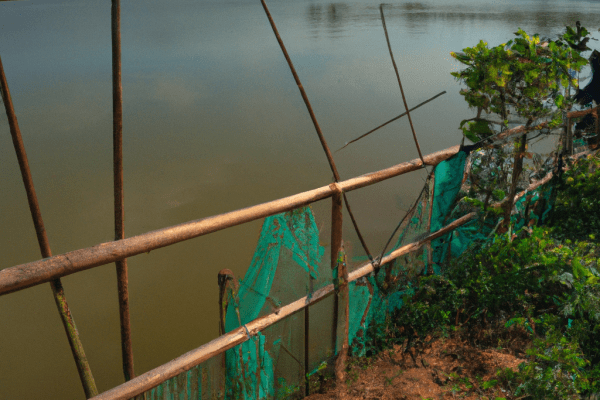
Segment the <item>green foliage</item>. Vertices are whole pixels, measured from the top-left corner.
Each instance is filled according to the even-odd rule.
[[[516,38],[498,46],[489,48],[487,42],[481,41],[475,46],[463,49],[463,53],[451,52],[452,56],[467,67],[463,70],[451,74],[468,87],[460,91],[469,105],[479,111],[475,121],[465,125],[468,120],[462,121],[460,127],[467,138],[473,142],[477,142],[490,136],[495,125],[499,127],[506,126],[509,114],[513,113],[531,122],[541,118],[549,119],[551,127],[557,126],[562,123],[562,111],[566,110],[570,104],[559,90],[570,85],[577,87],[579,82],[569,75],[569,70],[579,71],[588,61],[568,45],[574,43],[590,35],[584,27],[577,39],[573,34],[574,30],[568,26],[566,33],[562,36],[563,40],[541,42],[538,34],[531,36],[521,29],[515,33]],[[500,122],[489,121],[480,117],[482,111],[499,115]]]
[[[409,348],[423,342],[427,336],[434,334],[445,336],[458,332],[462,335],[484,331],[497,338],[505,333],[516,332],[531,339],[526,361],[516,372],[509,369],[498,372],[497,380],[479,381],[479,389],[495,394],[502,389],[508,398],[557,399],[581,398],[586,394],[600,392],[600,277],[598,273],[600,224],[600,156],[596,153],[569,163],[553,183],[554,202],[547,226],[528,226],[516,232],[509,225],[507,233],[491,235],[442,267],[443,275],[417,276],[404,286],[403,308],[369,328],[368,355],[402,342]],[[590,33],[584,28],[568,28],[558,40],[541,43],[538,35],[531,36],[519,29],[514,40],[491,49],[485,41],[452,56],[468,67],[452,74],[468,87],[460,92],[470,106],[478,109],[477,118],[462,121],[460,127],[467,138],[474,142],[490,137],[507,126],[510,113],[526,119],[529,124],[545,117],[553,127],[562,123],[561,114],[573,104],[563,96],[565,87],[578,83],[568,74],[581,69],[588,62],[570,47],[581,43]],[[478,151],[472,159],[469,187],[461,195],[461,205],[479,208],[487,213],[489,220],[497,221],[501,209],[490,207],[492,203],[512,198],[517,180],[513,176],[518,158],[526,157],[537,162],[525,146],[515,142],[514,146],[489,146]],[[472,382],[452,379],[456,390],[471,390]],[[490,120],[481,117],[482,111],[496,116]],[[494,347],[501,346],[502,342],[490,340],[487,344]],[[526,214],[526,226],[534,223]]]
[[[278,383],[279,383],[279,387],[277,391],[277,399],[287,399],[299,393],[301,388],[299,386],[291,384],[287,384],[286,380],[283,378],[279,378]]]
[[[443,275],[419,276],[405,290],[402,309],[385,321],[386,326],[377,328],[389,339],[378,342],[388,346],[408,340],[414,345],[433,333],[447,335],[457,331],[467,332],[492,326],[498,335],[518,329],[531,337],[531,344],[527,351],[528,361],[521,365],[519,371],[505,370],[499,372],[497,379],[479,383],[480,389],[494,391],[501,388],[509,394],[508,398],[557,399],[581,398],[585,393],[600,392],[600,274],[597,269],[600,261],[600,249],[596,239],[598,233],[588,234],[585,230],[594,228],[593,221],[600,209],[600,205],[594,206],[600,184],[598,180],[600,156],[593,155],[573,163],[557,182],[565,190],[560,190],[556,201],[569,204],[570,212],[557,206],[552,222],[553,226],[526,228],[514,234],[495,235],[492,240],[478,244],[445,267]],[[454,382],[457,390],[470,390],[466,382]],[[569,235],[579,237],[570,240]]]
[[[596,153],[569,163],[557,188],[558,193],[556,199],[552,217],[555,226],[561,230],[563,236],[587,240],[591,234],[592,240],[596,241],[596,237],[600,238],[600,196],[598,196],[598,188],[600,184],[600,155]]]
[[[520,365],[519,371],[515,376],[515,380],[521,384],[515,389],[515,395],[527,394],[535,398],[543,399],[550,398],[566,399],[571,398],[579,398],[578,394],[589,388],[589,382],[585,368],[589,365],[589,361],[585,359],[584,355],[577,342],[568,340],[559,330],[551,329],[544,338],[535,338],[532,346],[526,353],[531,357],[532,361]]]

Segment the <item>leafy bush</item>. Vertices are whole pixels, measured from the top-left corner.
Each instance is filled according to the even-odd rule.
[[[370,354],[399,343],[407,343],[408,347],[432,334],[447,335],[455,332],[468,336],[478,332],[495,330],[497,340],[503,333],[515,332],[515,327],[530,338],[527,361],[516,372],[509,369],[499,372],[498,378],[481,385],[486,390],[498,385],[503,386],[510,398],[559,399],[581,398],[585,394],[600,392],[600,277],[598,273],[600,224],[600,155],[596,153],[569,163],[562,174],[555,176],[552,210],[546,226],[526,227],[513,234],[510,228],[480,243],[474,243],[469,250],[443,267],[443,275],[418,276],[404,287],[403,308],[369,328],[367,348]],[[461,122],[464,135],[475,143],[506,129],[510,112],[527,120],[527,127],[542,118],[550,118],[550,126],[561,124],[561,114],[573,103],[564,98],[562,90],[577,83],[572,74],[588,62],[573,48],[587,41],[588,31],[579,25],[577,31],[569,27],[559,40],[542,42],[537,35],[530,36],[520,29],[515,40],[490,49],[483,40],[476,46],[452,55],[468,68],[452,74],[468,86],[461,92],[470,106],[477,108],[477,117]],[[490,212],[490,202],[511,199],[503,212],[505,224],[509,220],[520,172],[516,167],[526,155],[526,135],[510,149],[490,145],[472,165],[471,186],[463,198],[469,203],[485,210],[490,220],[498,221],[498,211]],[[482,111],[497,115],[491,119],[482,118]]]
[[[478,109],[477,118],[462,121],[460,126],[465,136],[473,142],[477,142],[491,135],[495,128],[500,128],[507,125],[511,111],[530,123],[539,118],[549,118],[552,126],[556,126],[562,122],[561,112],[567,109],[569,103],[561,92],[559,84],[564,88],[572,84],[577,88],[577,81],[570,76],[570,71],[579,71],[588,61],[562,40],[541,42],[538,34],[530,36],[520,28],[515,34],[516,38],[493,48],[488,48],[488,44],[482,40],[473,48],[466,48],[461,52],[451,52],[452,56],[467,67],[460,71],[451,74],[466,85],[468,89],[460,90],[470,107]],[[499,121],[481,118],[481,111],[499,116]],[[589,34],[586,29],[579,39],[583,39]],[[569,28],[565,35],[569,35]]]
[[[567,168],[557,186],[557,194],[551,222],[560,230],[563,237],[580,238],[588,239],[590,234],[595,238],[600,238],[600,198],[598,189],[600,185],[600,157],[597,153],[569,162],[566,166]]]
[[[465,328],[462,332],[473,332],[488,327],[496,329],[496,338],[518,325],[531,336],[531,344],[527,352],[529,361],[521,365],[519,372],[502,371],[498,379],[501,385],[515,396],[524,396],[535,399],[558,398],[581,398],[583,393],[600,392],[600,274],[597,269],[600,261],[600,249],[596,241],[597,234],[585,230],[596,230],[596,214],[600,212],[600,205],[595,209],[589,208],[589,204],[596,202],[600,157],[593,155],[572,164],[559,183],[565,189],[558,192],[552,226],[526,228],[513,235],[508,234],[496,235],[492,240],[475,246],[445,267],[443,275],[420,276],[407,287],[403,308],[388,319],[378,344],[388,346],[409,339],[415,342],[434,332],[443,335]],[[575,211],[568,213],[567,205]]]

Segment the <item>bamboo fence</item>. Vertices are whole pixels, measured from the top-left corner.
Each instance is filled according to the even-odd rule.
[[[52,256],[35,191],[25,150],[1,60],[0,65],[0,88],[42,256],[40,260],[6,268],[0,271],[0,296],[49,282],[71,347],[86,397],[98,400],[130,399],[203,362],[249,339],[260,331],[289,316],[304,309],[305,315],[305,374],[308,363],[308,334],[309,307],[335,293],[334,327],[340,317],[345,330],[340,336],[334,329],[333,346],[341,349],[336,368],[336,376],[343,381],[348,341],[348,283],[372,273],[380,266],[429,244],[433,240],[453,230],[476,217],[476,213],[468,214],[420,240],[406,245],[377,260],[373,259],[361,234],[346,197],[346,192],[358,189],[429,166],[434,166],[458,153],[460,145],[422,156],[409,112],[432,100],[443,92],[409,110],[389,41],[382,6],[380,12],[388,47],[404,103],[405,113],[368,132],[363,137],[404,115],[408,115],[419,158],[381,170],[342,181],[311,105],[264,0],[261,3],[306,106],[334,176],[334,183],[304,192],[245,208],[164,228],[127,238],[124,233],[122,119],[121,49],[120,36],[120,0],[112,0],[111,23],[113,91],[113,151],[115,240],[90,247]],[[332,197],[331,268],[338,270],[338,275],[332,284],[282,307],[273,313],[256,319],[237,329],[223,334],[218,338],[142,375],[135,377],[133,359],[128,298],[127,258],[146,252],[307,205],[328,197]],[[61,277],[114,262],[116,266],[120,316],[123,369],[126,382],[99,395],[60,281]],[[345,203],[355,229],[370,261],[351,273],[347,271],[341,248],[342,238],[342,208]],[[592,113],[595,118],[596,133],[598,133],[598,107],[592,109],[567,113],[566,138],[570,137],[571,120]],[[544,123],[530,129],[521,126],[502,132],[495,140],[525,134],[530,130],[544,128]],[[552,178],[550,174],[527,189],[532,190]],[[219,279],[228,280],[227,271],[222,271]],[[525,195],[526,191],[516,195],[514,200]],[[572,148],[567,148],[568,154],[572,154]],[[338,302],[342,313],[338,315]]]
[[[165,228],[128,238],[104,243],[94,246],[7,268],[0,271],[0,296],[51,281],[70,274],[114,262],[121,259],[170,245],[258,219],[294,209],[328,197],[338,196],[343,192],[359,189],[425,167],[419,158],[382,170],[254,206]],[[304,297],[280,309],[275,313],[257,319],[246,325],[248,332],[243,328],[236,329],[162,366],[152,370],[98,396],[93,399],[126,399],[131,398],[247,340],[253,335],[278,321],[315,303],[336,292],[334,285],[330,284],[314,293],[310,299]],[[348,274],[347,283],[374,272],[376,266],[385,264],[401,256],[417,250],[431,241],[453,230],[477,216],[472,212],[419,241],[405,245],[379,260],[370,262]],[[461,146],[454,146],[444,150],[424,156],[425,164],[434,166],[456,154]],[[341,216],[332,218],[332,244],[341,241]],[[514,135],[524,132],[520,126],[511,130]],[[337,254],[332,250],[332,263],[337,261]],[[332,213],[338,208],[333,206]]]

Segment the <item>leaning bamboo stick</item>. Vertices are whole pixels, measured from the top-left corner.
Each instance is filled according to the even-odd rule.
[[[73,251],[41,260],[6,268],[0,271],[0,295],[6,294],[49,281],[56,278],[110,263],[129,257],[251,221],[294,209],[331,196],[335,190],[329,185],[269,202],[222,214],[184,223],[116,241],[106,242],[95,246]],[[343,181],[338,183],[344,192],[354,190],[422,168],[421,160],[415,159],[389,168]],[[426,165],[436,165],[456,154],[460,150],[458,145],[424,156]]]
[[[383,4],[380,4],[380,12],[384,31],[388,48],[392,62],[393,66],[397,79],[401,93],[406,112],[409,122],[414,140],[420,158],[425,164],[421,151],[415,131],[412,120],[403,89],[397,66],[395,62],[387,30],[383,9]]]
[[[264,0],[260,0],[262,5],[278,43],[286,60],[307,109],[316,131],[336,181],[340,180],[339,174],[328,145],[325,139],[310,102],[289,55],[279,33],[271,14]]]
[[[0,58],[0,90],[5,107],[13,142],[26,192],[29,205],[42,257],[47,258],[52,256],[51,250],[44,225],[24,145],[2,63]],[[68,340],[87,399],[98,393],[94,379],[88,362],[74,321],[67,302],[62,284],[58,276],[49,280],[53,294]]]
[[[123,118],[122,104],[121,57],[120,12],[120,0],[112,0],[111,11],[112,66],[113,88],[113,170],[114,192],[114,212],[115,240],[124,239],[124,202],[123,177],[122,116]],[[118,292],[123,373],[126,381],[135,377],[131,335],[128,283],[128,274],[127,259],[116,260],[116,268]]]
[[[334,176],[334,181],[338,183],[341,179],[334,161],[332,154],[326,141],[310,102],[289,55],[279,33],[275,23],[266,4],[265,0],[261,0],[261,3],[274,33],[296,83],[312,121],[326,156],[332,172]],[[348,212],[360,242],[370,260],[372,256],[362,235],[348,201],[346,196],[344,193],[344,199],[346,206]]]

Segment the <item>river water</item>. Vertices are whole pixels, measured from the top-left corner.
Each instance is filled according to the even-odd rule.
[[[124,118],[125,231],[128,236],[260,203],[331,183],[333,178],[306,109],[258,0],[198,1],[122,0],[122,47]],[[112,240],[112,141],[110,1],[77,1],[0,2],[0,49],[53,253],[58,254]],[[411,114],[424,155],[460,143],[459,121],[473,116],[458,93],[460,86],[449,73],[461,68],[448,54],[486,39],[492,46],[508,41],[519,26],[528,32],[554,37],[578,19],[598,37],[600,4],[594,1],[510,0],[434,0],[418,2],[398,1],[384,5],[388,29],[409,106],[413,106],[444,90],[448,93]],[[274,0],[268,4],[332,150],[404,111],[379,16],[379,3],[363,0],[333,2]],[[141,374],[217,337],[217,271],[230,267],[240,279],[250,262],[262,222],[257,221],[129,259],[131,315],[136,373]],[[0,399],[72,399],[84,397],[49,287],[45,284],[0,297]],[[122,382],[115,267],[108,265],[63,278],[66,293],[100,392]],[[40,256],[4,112],[0,117],[0,269],[39,259]],[[377,252],[420,190],[426,172],[420,171],[348,194],[370,248]],[[408,122],[405,118],[334,154],[342,178],[348,178],[418,157]],[[345,230],[349,241],[355,241],[349,228]]]

